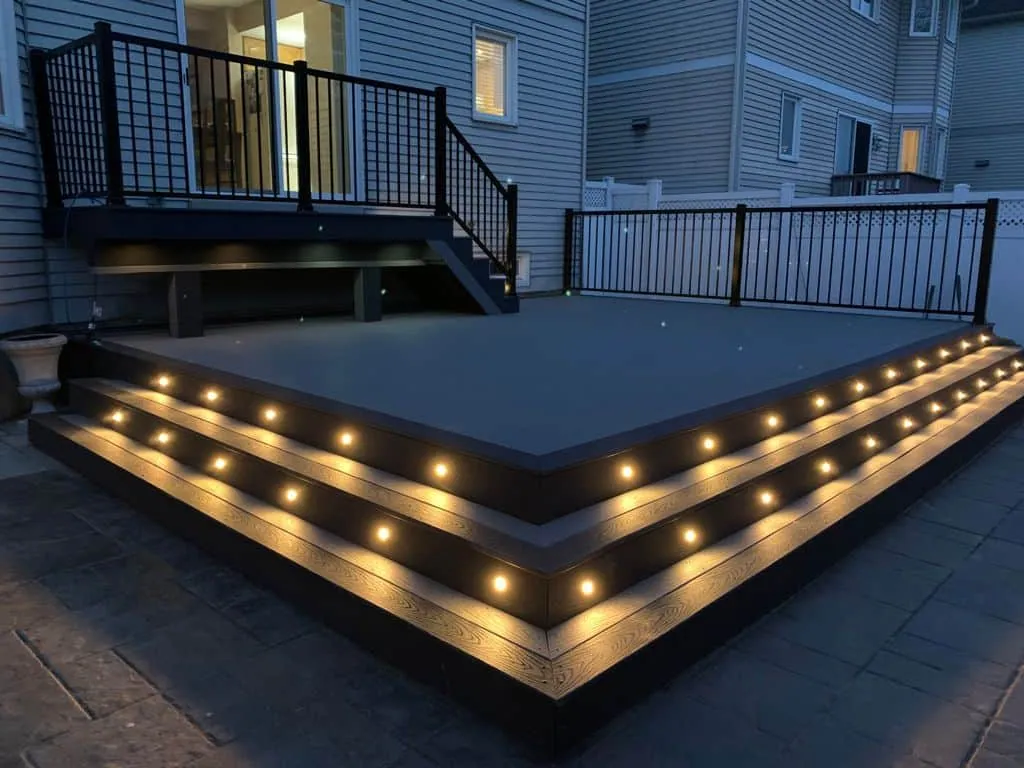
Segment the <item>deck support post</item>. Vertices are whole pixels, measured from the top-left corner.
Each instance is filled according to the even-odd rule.
[[[168,289],[168,310],[169,330],[171,337],[182,338],[199,337],[203,335],[203,325],[201,273],[196,270],[186,272],[174,272],[170,274]]]
[[[365,322],[376,322],[382,319],[381,269],[377,267],[363,267],[357,270],[354,287],[354,313],[356,321]]]

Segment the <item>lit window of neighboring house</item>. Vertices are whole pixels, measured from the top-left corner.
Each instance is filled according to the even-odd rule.
[[[899,172],[918,173],[921,169],[921,159],[923,144],[924,129],[920,127],[903,127],[901,131],[899,162]]]
[[[954,43],[957,41],[960,22],[960,0],[948,0],[947,4],[946,29],[945,35],[947,40]]]
[[[799,159],[799,149],[801,114],[800,99],[789,94],[782,94],[780,117],[780,127],[778,155],[780,159],[795,161]]]
[[[517,42],[515,36],[506,33],[474,28],[473,68],[474,119],[513,124],[517,118]]]
[[[0,127],[19,129],[23,127],[23,116],[21,100],[21,92],[13,0],[0,0]]]
[[[910,31],[910,36],[935,36],[936,32],[937,12],[938,0],[912,0],[911,6]]]
[[[851,6],[853,10],[870,19],[877,19],[878,4],[882,0],[850,0]]]

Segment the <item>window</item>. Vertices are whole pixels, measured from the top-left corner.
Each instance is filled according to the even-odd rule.
[[[947,40],[954,43],[957,41],[960,22],[960,0],[948,0],[947,6],[946,27],[945,35]]]
[[[787,94],[783,94],[781,102],[779,143],[778,154],[780,159],[795,161],[799,158],[799,144],[801,116],[800,98]]]
[[[873,128],[871,124],[853,117],[839,114],[837,122],[836,147],[835,154],[835,173],[840,175],[869,173]]]
[[[512,124],[516,123],[516,38],[512,35],[475,28],[473,58],[474,119]]]
[[[902,127],[900,137],[899,162],[898,168],[899,172],[916,173],[921,172],[921,161],[923,145],[924,129],[920,127]]]
[[[936,32],[937,0],[912,0],[911,6],[910,31],[910,36],[934,36]]]
[[[21,129],[23,125],[23,118],[21,98],[21,87],[15,27],[15,12],[12,0],[0,0],[0,127]]]
[[[882,0],[851,0],[851,8],[855,11],[868,18],[873,20],[877,18],[878,5]]]
[[[947,130],[941,127],[936,130],[936,146],[933,173],[933,177],[941,179],[945,177],[947,160],[948,146],[948,141]]]

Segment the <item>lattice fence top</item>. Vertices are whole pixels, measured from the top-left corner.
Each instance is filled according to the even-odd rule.
[[[1000,199],[998,224],[1002,227],[1024,227],[1024,199]]]
[[[605,210],[608,206],[608,199],[609,193],[607,187],[603,185],[598,186],[589,184],[585,187],[584,194],[584,210]]]
[[[777,196],[768,198],[760,197],[721,199],[663,198],[659,201],[659,210],[703,210],[733,208],[740,204],[744,204],[753,207],[766,207],[780,204]]]

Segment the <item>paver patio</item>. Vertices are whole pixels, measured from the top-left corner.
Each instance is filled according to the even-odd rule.
[[[28,447],[24,423],[0,424],[0,768],[187,766],[191,768],[509,766],[545,764],[439,693],[427,690]],[[1024,764],[1024,500],[1024,427],[1016,428],[967,468],[787,603],[715,654],[609,725],[560,764],[570,766],[964,766],[995,768]]]

